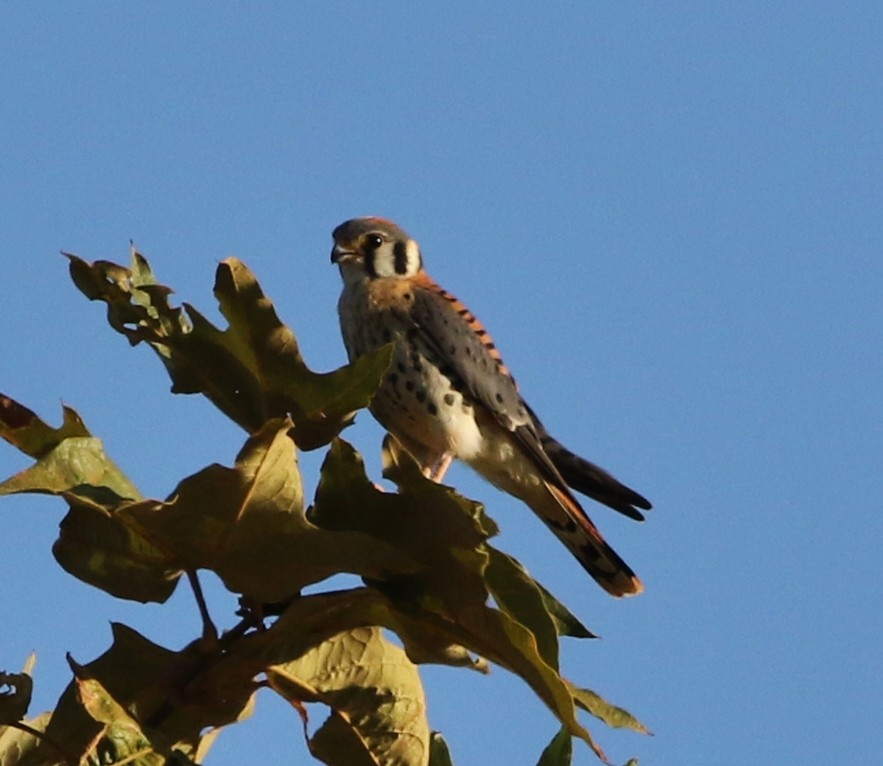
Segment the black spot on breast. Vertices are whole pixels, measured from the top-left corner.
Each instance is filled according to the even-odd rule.
[[[388,376],[388,381],[394,386],[397,384],[398,380],[398,374],[396,373],[390,373]]]
[[[498,404],[503,404],[503,397],[500,393],[496,393],[498,394],[495,394],[495,400],[496,400]]]
[[[443,398],[445,404],[449,406],[453,406],[456,399],[453,393],[446,393]]]
[[[426,391],[422,389],[421,389],[416,392],[416,397],[417,399],[421,404],[425,402],[426,398]]]
[[[406,368],[404,364],[400,362],[397,365],[398,372],[403,374],[406,372]]]
[[[392,332],[388,329],[384,329],[382,332],[383,342],[388,343],[392,341]]]
[[[436,405],[431,402],[427,404],[427,409],[430,414],[430,415],[435,416],[438,414],[438,409]]]
[[[405,387],[407,391],[412,392],[414,391],[415,385],[413,381],[409,380],[408,379],[405,383]]]

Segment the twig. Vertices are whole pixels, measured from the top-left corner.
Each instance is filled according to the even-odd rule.
[[[218,640],[218,631],[209,614],[202,589],[196,571],[192,570],[186,570],[187,577],[194,594],[203,624],[203,641],[208,644],[216,644]]]

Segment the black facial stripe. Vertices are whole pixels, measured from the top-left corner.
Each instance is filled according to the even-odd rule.
[[[366,270],[370,278],[376,278],[377,274],[375,264],[376,251],[372,249],[366,249],[364,253],[364,262]]]
[[[400,240],[395,243],[393,250],[394,256],[394,267],[397,274],[403,275],[407,273],[408,265],[408,257],[407,246],[405,242]]]

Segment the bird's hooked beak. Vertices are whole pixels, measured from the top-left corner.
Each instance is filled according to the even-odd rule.
[[[353,260],[358,257],[358,253],[355,251],[340,244],[335,244],[331,252],[331,260],[332,264],[338,264]]]

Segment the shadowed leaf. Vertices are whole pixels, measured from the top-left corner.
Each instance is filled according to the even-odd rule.
[[[308,521],[303,512],[302,487],[294,442],[290,439],[290,421],[272,420],[244,444],[233,469],[214,464],[182,481],[167,502],[147,501],[125,505],[119,511],[119,518],[184,569],[206,568],[215,571],[231,591],[245,594],[261,602],[279,602],[293,595],[303,587],[343,571],[377,578],[413,572],[420,567],[387,543],[358,531],[321,529]]]
[[[324,529],[358,530],[394,546],[407,558],[422,563],[423,569],[412,576],[375,584],[386,592],[398,594],[399,598],[415,600],[427,599],[443,611],[485,604],[487,593],[482,574],[488,558],[483,543],[497,529],[483,513],[481,506],[458,495],[452,490],[429,481],[397,494],[380,491],[367,477],[362,460],[350,445],[338,438],[332,445],[324,462],[314,504],[309,513],[309,518]]]
[[[105,453],[101,441],[89,434],[79,416],[71,408],[65,408],[64,423],[60,429],[51,429],[29,410],[7,399],[5,412],[17,412],[11,437],[5,432],[8,439],[28,453],[38,457],[34,464],[0,484],[0,494],[36,493],[60,496],[68,502],[69,512],[61,522],[59,538],[53,546],[53,553],[61,566],[72,575],[117,597],[146,602],[164,602],[174,590],[179,572],[158,549],[120,523],[113,514],[119,507],[141,497],[136,487]]]
[[[324,526],[332,525],[370,530],[429,566],[429,571],[394,582],[377,584],[398,606],[395,624],[379,622],[397,631],[407,643],[407,620],[419,621],[422,630],[431,629],[437,645],[458,645],[500,664],[523,678],[576,737],[584,739],[600,756],[601,752],[588,732],[576,720],[573,698],[557,671],[540,653],[536,636],[516,619],[487,605],[488,591],[484,578],[490,555],[484,540],[497,528],[484,514],[480,505],[462,498],[452,490],[425,479],[404,454],[392,451],[386,461],[386,475],[400,483],[400,495],[383,494],[367,480],[360,460],[350,446],[338,439],[328,452],[311,517]],[[542,596],[534,591],[533,619],[544,622],[544,650],[557,657],[554,626],[548,614],[543,618]]]
[[[210,656],[203,653],[198,644],[192,644],[178,653],[154,644],[126,626],[113,624],[113,646],[99,658],[83,667],[70,661],[76,677],[62,695],[47,727],[46,732],[67,751],[82,757],[102,735],[109,723],[118,725],[106,747],[132,748],[137,746],[142,735],[151,747],[158,747],[165,757],[172,748],[185,755],[193,753],[200,743],[202,731],[209,727],[224,726],[248,714],[256,686],[253,680],[254,668],[231,662],[225,666],[227,673],[220,678],[199,671],[208,666]]]
[[[495,549],[490,550],[490,564],[486,572],[488,586],[498,606],[511,617],[529,629],[534,635],[539,653],[545,662],[554,669],[558,669],[558,644],[556,626],[548,611],[540,589],[522,566],[511,557]]]
[[[79,579],[116,597],[143,602],[164,603],[174,591],[180,575],[180,568],[173,564],[161,550],[120,522],[111,510],[73,495],[66,495],[70,511],[59,525],[59,537],[52,549],[54,557],[66,571]]]
[[[29,673],[10,673],[0,672],[0,724],[6,724],[19,721],[25,717],[30,703],[33,686],[33,682]],[[3,689],[8,688],[8,692]]]

